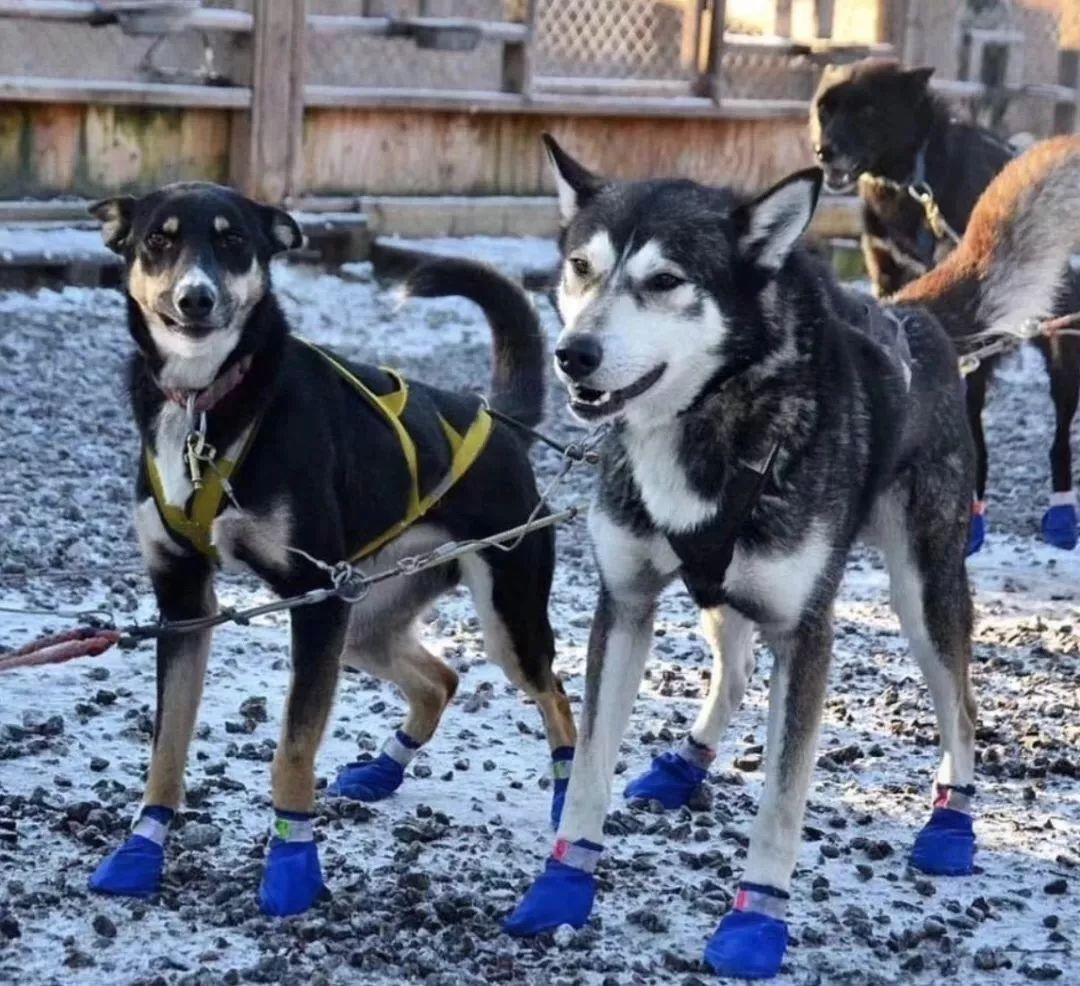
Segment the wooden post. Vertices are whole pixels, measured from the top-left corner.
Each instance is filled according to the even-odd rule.
[[[714,103],[720,104],[723,92],[722,63],[724,29],[726,10],[726,0],[709,0],[710,14],[707,53],[704,73],[698,88],[699,94],[712,99]]]
[[[792,31],[792,0],[776,0],[775,4],[774,25],[774,33],[778,36],[784,38],[790,38]]]
[[[1059,52],[1058,83],[1074,90],[1074,99],[1072,103],[1058,102],[1054,109],[1053,132],[1057,134],[1072,134],[1078,129],[1080,109],[1080,49],[1071,49],[1061,48]]]
[[[527,35],[524,41],[520,43],[504,42],[501,81],[501,91],[506,92],[519,93],[527,97],[531,94],[533,56],[535,41],[535,27],[537,7],[536,0],[525,0],[522,20],[527,30]]]
[[[881,43],[887,43],[892,44],[898,56],[902,54],[904,43],[904,37],[908,16],[908,0],[877,0],[876,31],[876,42]]]
[[[815,0],[814,9],[815,38],[830,39],[833,34],[835,0]]]
[[[302,179],[303,96],[306,43],[306,0],[276,0],[253,4],[252,75],[252,106],[248,157],[244,187],[246,193],[263,202],[281,204],[287,196],[298,194]]]

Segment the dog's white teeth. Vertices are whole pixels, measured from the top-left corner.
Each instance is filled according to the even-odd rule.
[[[612,394],[611,392],[603,392],[601,395],[594,403],[598,405],[606,404],[611,400]]]

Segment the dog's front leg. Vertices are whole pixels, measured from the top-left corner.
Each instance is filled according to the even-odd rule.
[[[687,804],[707,777],[719,740],[742,701],[754,664],[754,623],[730,607],[703,610],[701,616],[702,631],[713,653],[713,670],[708,693],[694,724],[678,749],[666,751],[655,758],[648,771],[629,782],[625,792],[627,798],[658,801],[667,809],[676,809]]]
[[[348,606],[336,597],[316,605],[293,610],[291,619],[293,672],[281,738],[272,765],[272,785],[275,814],[270,847],[259,899],[264,913],[281,916],[306,912],[325,891],[313,831],[315,787],[314,761],[333,703],[348,618]]]
[[[92,891],[135,896],[151,895],[160,889],[167,829],[182,796],[184,772],[193,729],[201,698],[212,633],[207,631],[162,636],[157,643],[157,707],[150,769],[142,807],[131,837],[99,866],[88,883]],[[170,558],[166,567],[150,569],[161,618],[167,622],[211,615],[216,609],[210,565],[201,557]]]
[[[602,585],[588,644],[585,693],[579,739],[555,848],[542,873],[503,927],[514,935],[536,934],[566,924],[581,928],[591,911],[595,892],[593,872],[601,852],[604,821],[610,799],[616,758],[640,684],[651,645],[656,599],[666,582],[652,563],[645,543],[602,519],[589,517],[597,556],[601,569]]]
[[[766,978],[778,974],[787,945],[787,927],[784,919],[791,877],[799,850],[801,829],[825,695],[832,645],[831,618],[807,615],[795,630],[765,632],[775,658],[770,684],[765,787],[752,832],[744,878],[740,883],[733,910],[724,917],[706,948],[705,960],[719,975],[737,978]]]

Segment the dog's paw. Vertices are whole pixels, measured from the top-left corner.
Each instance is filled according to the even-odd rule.
[[[514,911],[503,923],[504,932],[514,936],[527,936],[553,930],[565,924],[580,929],[589,917],[595,898],[595,878],[592,873],[549,858],[542,874],[534,882]]]
[[[138,897],[150,896],[160,891],[164,862],[163,846],[141,835],[129,836],[126,842],[101,862],[88,881],[89,890],[99,893]]]
[[[274,838],[271,843],[259,896],[260,906],[264,914],[281,917],[303,913],[329,892],[324,884],[315,841],[299,842],[288,842]]]
[[[404,766],[385,753],[381,753],[375,760],[351,763],[341,768],[336,779],[327,789],[329,794],[365,802],[371,802],[385,799],[395,792],[404,780]]]
[[[956,876],[969,874],[973,872],[976,847],[972,817],[966,813],[943,807],[933,808],[931,818],[916,837],[910,859],[911,865],[927,874]]]
[[[967,555],[975,554],[984,546],[987,530],[987,516],[984,508],[976,505],[970,517],[969,535],[967,549]]]
[[[552,829],[557,831],[565,804],[566,793],[568,789],[574,751],[574,747],[560,747],[552,752],[553,779],[551,808],[550,817]]]
[[[705,769],[688,761],[677,752],[667,752],[656,757],[648,771],[631,781],[625,789],[625,798],[653,800],[661,803],[665,809],[675,809],[686,805],[695,791],[705,780],[707,773]]]
[[[779,973],[786,950],[788,937],[786,921],[765,914],[749,911],[732,911],[724,916],[705,949],[704,962],[719,976],[740,979],[762,979],[774,977]]]
[[[1065,550],[1072,550],[1076,547],[1078,540],[1078,521],[1076,508],[1071,504],[1059,504],[1050,507],[1043,516],[1041,526],[1044,540],[1052,546]]]

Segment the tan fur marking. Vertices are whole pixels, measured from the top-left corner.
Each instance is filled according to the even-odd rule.
[[[362,669],[397,686],[408,700],[409,707],[404,729],[411,738],[422,744],[428,741],[434,733],[445,709],[456,693],[458,682],[457,673],[429,651],[407,631],[382,645],[349,644],[343,655],[343,663]]]
[[[150,768],[143,803],[177,809],[183,792],[185,768],[192,735],[201,699],[212,634],[208,631],[184,635],[175,646],[176,650],[170,662],[162,691],[159,730],[154,739]],[[215,612],[216,606],[208,583],[207,612]],[[164,642],[158,646],[171,646]]]
[[[272,763],[272,791],[274,808],[287,811],[310,812],[314,810],[315,788],[314,762],[333,703],[338,675],[328,676],[321,684],[309,683],[313,693],[306,700],[318,712],[315,721],[300,724],[290,733],[288,710],[283,725],[281,739]],[[290,691],[289,704],[294,699]]]
[[[164,222],[161,227],[162,231],[170,235],[176,235],[179,231],[180,225],[178,217],[174,216],[169,216]]]
[[[534,696],[544,720],[549,745],[552,750],[562,747],[576,745],[576,726],[570,704],[560,680],[555,676],[555,690],[548,692],[538,693]]]
[[[232,227],[227,217],[219,215],[215,217],[213,223],[215,231],[222,233],[227,231]]]

